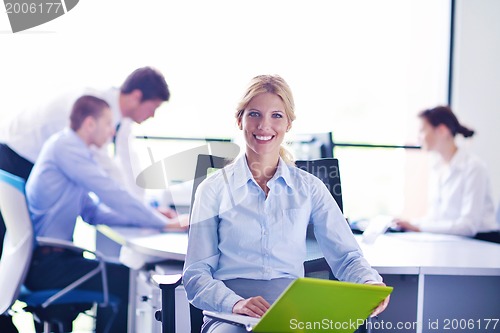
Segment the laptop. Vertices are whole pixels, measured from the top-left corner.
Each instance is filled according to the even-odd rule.
[[[393,288],[366,284],[360,284],[312,278],[299,278],[292,282],[276,301],[261,318],[255,318],[242,315],[206,311],[202,311],[205,316],[213,318],[236,325],[244,326],[247,331],[260,333],[315,332],[353,332],[366,320],[376,306],[392,292]]]

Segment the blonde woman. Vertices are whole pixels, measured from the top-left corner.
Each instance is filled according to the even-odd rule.
[[[199,309],[248,315],[254,317],[261,317],[293,279],[304,276],[303,262],[306,258],[306,228],[309,222],[313,223],[316,237],[329,265],[338,279],[351,282],[383,284],[380,276],[365,260],[339,208],[323,183],[316,177],[294,166],[291,156],[282,146],[285,133],[289,131],[295,118],[293,97],[288,85],[280,76],[262,75],[253,79],[238,106],[235,116],[238,127],[242,130],[246,145],[245,154],[203,182],[197,191],[191,218],[190,237],[184,271],[184,285],[190,302]],[[245,332],[244,328],[205,318],[202,332]],[[388,302],[388,298],[373,312],[374,316],[384,310]]]

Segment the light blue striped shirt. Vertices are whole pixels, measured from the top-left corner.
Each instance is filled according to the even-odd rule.
[[[92,156],[92,152],[75,132],[68,128],[51,136],[44,145],[26,184],[26,190],[28,205],[36,236],[42,236],[72,241],[76,220],[79,215],[87,222],[93,224],[124,225],[163,228],[168,220],[160,214],[133,197],[115,181],[109,177]],[[95,196],[90,195],[91,191]]]
[[[330,193],[320,179],[296,167],[287,165],[281,158],[275,174],[267,184],[270,190],[267,197],[255,181],[249,169],[245,156],[241,156],[232,164],[218,171],[203,182],[197,191],[192,212],[187,255],[184,268],[184,285],[190,302],[200,309],[225,312],[231,312],[234,304],[242,298],[226,286],[222,281],[240,278],[262,280],[285,278],[293,279],[304,276],[303,262],[306,258],[306,231],[308,223],[313,223],[315,235],[327,261],[336,277],[341,280],[359,283],[382,280],[380,276],[366,261],[345,219]],[[255,296],[263,294],[256,290]]]

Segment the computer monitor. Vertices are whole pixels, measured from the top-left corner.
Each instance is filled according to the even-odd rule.
[[[312,160],[322,158],[333,158],[333,152],[334,144],[332,138],[332,132],[327,132],[325,133],[299,134],[293,135],[287,142],[287,146],[292,152],[295,158],[299,160]]]

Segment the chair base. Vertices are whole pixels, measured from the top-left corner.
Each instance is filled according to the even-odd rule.
[[[53,332],[55,333],[72,332],[72,324],[79,314],[91,309],[93,304],[67,304],[53,305],[46,308],[28,306],[24,308],[25,311],[32,313],[35,319],[35,329],[37,333],[42,332]]]

